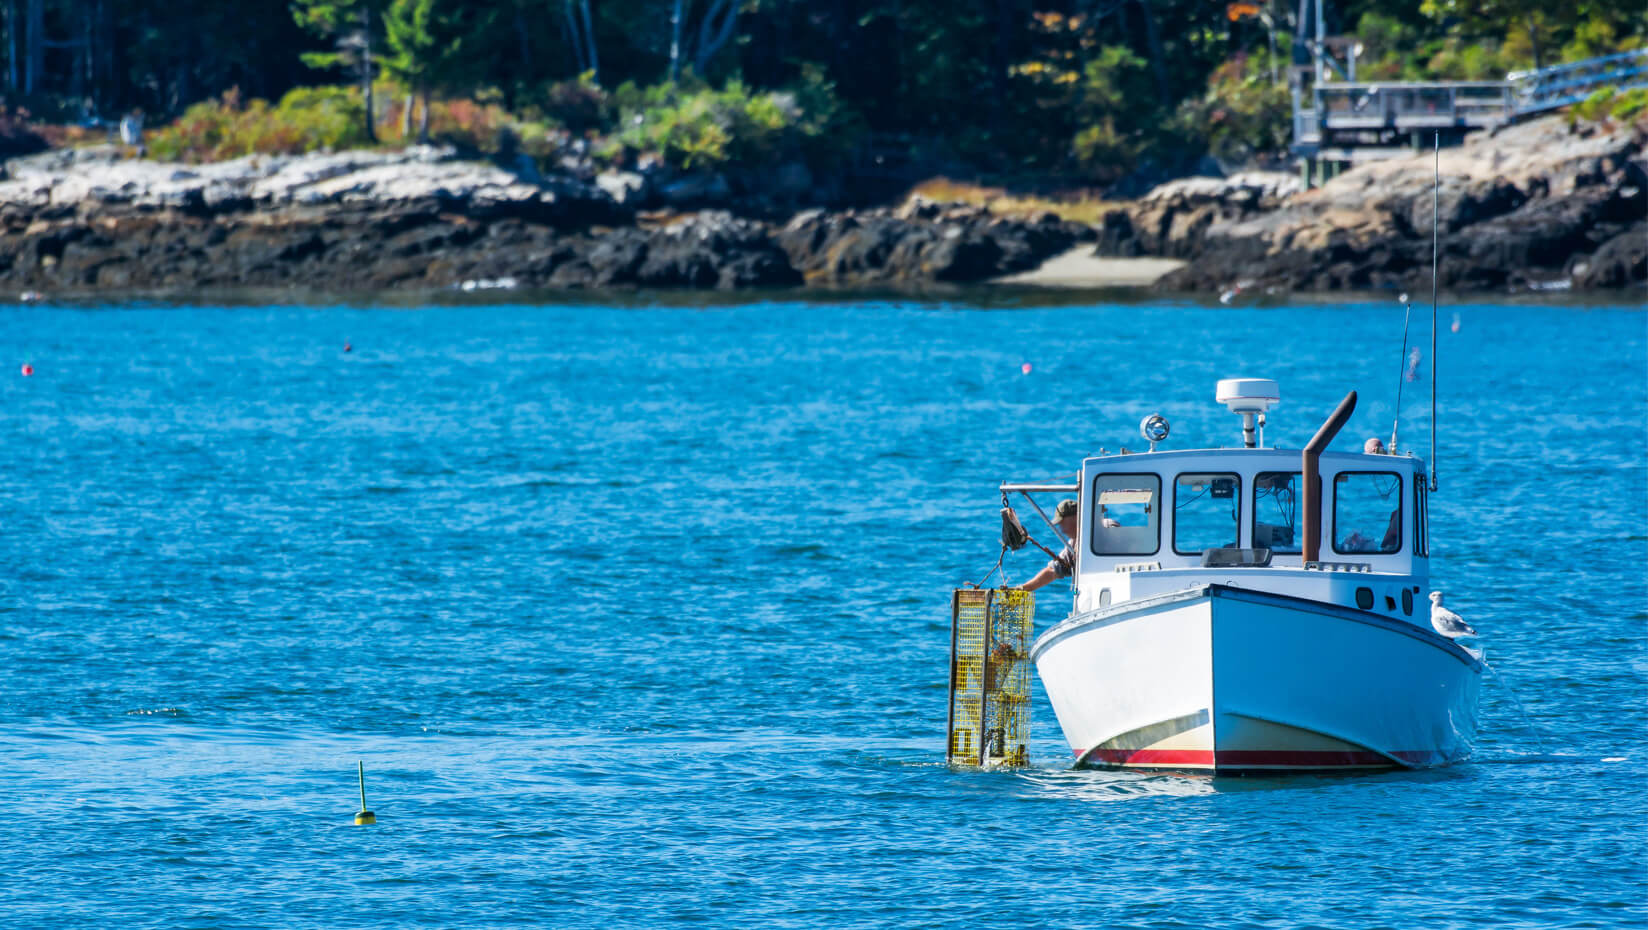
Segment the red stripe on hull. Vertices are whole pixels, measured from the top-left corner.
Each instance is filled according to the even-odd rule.
[[[1119,766],[1186,767],[1207,769],[1236,768],[1349,768],[1390,767],[1400,764],[1386,756],[1369,751],[1233,750],[1153,750],[1096,749],[1089,752],[1077,749],[1076,756],[1085,762]],[[1417,765],[1435,764],[1444,761],[1438,753],[1426,751],[1399,751],[1391,754],[1404,762]]]

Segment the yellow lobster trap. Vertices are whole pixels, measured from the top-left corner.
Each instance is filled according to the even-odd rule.
[[[1034,595],[1025,590],[1005,589],[956,589],[952,596],[952,631],[948,726],[947,763],[957,766],[995,767],[1028,765],[1029,755],[1031,669],[1029,658],[1034,616]]]

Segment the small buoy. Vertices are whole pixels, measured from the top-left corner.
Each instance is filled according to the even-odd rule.
[[[1021,365],[1021,372],[1027,375],[1032,372],[1032,364],[1027,362]]]
[[[363,761],[358,761],[358,770],[361,810],[355,816],[354,821],[355,825],[367,825],[376,824],[375,815],[372,811],[367,809],[364,787],[364,766]]]
[[[343,350],[346,354],[352,351],[352,344],[346,342],[345,347],[344,345]]]
[[[21,372],[22,376],[27,377],[31,376],[34,372],[33,366],[28,363],[24,363],[21,367]]]
[[[1460,332],[1461,324],[1459,316],[1456,312],[1453,317],[1450,328],[1451,332],[1455,333]]]

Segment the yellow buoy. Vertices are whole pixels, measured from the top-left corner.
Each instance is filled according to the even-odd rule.
[[[354,821],[355,825],[366,825],[375,824],[376,820],[373,812],[367,809],[364,785],[364,765],[362,761],[358,761],[358,771],[361,809],[355,816]]]

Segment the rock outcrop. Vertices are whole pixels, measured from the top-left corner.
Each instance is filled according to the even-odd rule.
[[[915,198],[898,210],[847,211],[836,214],[814,209],[797,214],[783,229],[778,239],[791,261],[810,283],[910,282],[915,281],[974,282],[1029,269],[1094,234],[1089,228],[1061,221],[1051,214],[1030,221],[994,216],[983,208],[963,205],[943,205]]]
[[[1196,177],[1181,179],[1160,185],[1131,206],[1108,211],[1101,219],[1098,254],[1117,257],[1193,258],[1201,252],[1207,230],[1214,225],[1237,222],[1276,209],[1290,196],[1302,190],[1301,182],[1294,175],[1272,172],[1250,172],[1226,178]]]
[[[449,150],[424,147],[395,152],[352,152],[284,158],[251,157],[205,166],[179,166],[127,159],[107,148],[56,151],[10,162],[0,189],[0,282],[19,291],[100,291],[289,286],[348,291],[458,287],[592,287],[733,288],[797,286],[808,280],[843,285],[873,282],[976,281],[1035,266],[1087,232],[1051,218],[1030,222],[996,217],[981,209],[921,204],[903,212],[805,213],[783,227],[714,210],[650,216],[637,212],[645,204],[691,203],[704,193],[675,186],[656,190],[643,175],[612,172],[583,181],[575,173],[545,177],[458,158]]]
[[[251,156],[214,164],[186,166],[123,158],[115,146],[56,150],[6,163],[6,179],[0,182],[0,216],[26,215],[43,219],[173,211],[198,217],[299,208],[401,210],[436,209],[480,219],[512,217],[564,228],[629,222],[633,214],[597,187],[566,176],[529,180],[488,163],[459,160],[451,149],[420,146],[397,151],[360,151],[300,156]]]
[[[706,211],[656,229],[624,228],[582,242],[571,260],[557,266],[544,283],[556,287],[600,287],[623,285],[668,288],[731,288],[799,285],[803,277],[793,268],[767,228],[760,223],[734,218],[724,211]]]
[[[1643,223],[1648,214],[1648,181],[1642,161],[1648,132],[1644,125],[1570,128],[1563,118],[1553,117],[1474,137],[1463,146],[1441,152],[1436,214],[1441,249],[1440,286],[1449,290],[1496,291],[1551,287],[1612,288],[1643,285]],[[1358,167],[1317,189],[1278,199],[1222,190],[1202,199],[1187,191],[1160,190],[1106,223],[1102,243],[1114,253],[1166,255],[1190,261],[1157,285],[1163,289],[1219,292],[1232,290],[1315,291],[1423,288],[1430,283],[1433,157],[1422,155]]]

